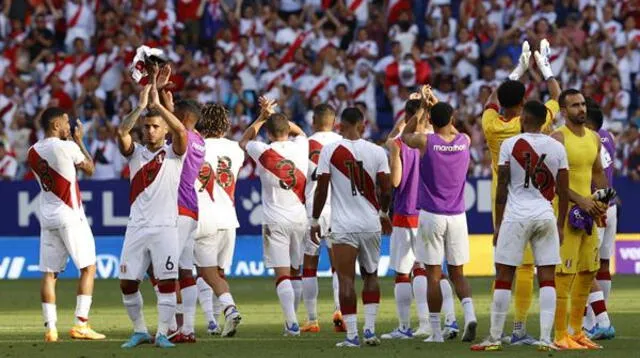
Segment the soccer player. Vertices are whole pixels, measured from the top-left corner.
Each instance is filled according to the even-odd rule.
[[[503,141],[520,133],[521,129],[520,116],[525,99],[525,85],[518,81],[529,68],[529,61],[531,54],[529,43],[524,41],[518,64],[509,76],[509,80],[501,84],[495,92],[494,90],[486,103],[482,118],[483,131],[490,151],[492,162],[492,207],[495,207],[495,199],[497,183],[497,172],[500,147]],[[533,290],[534,263],[530,247],[526,246],[523,263],[516,271],[516,275],[514,292],[515,298],[515,314],[512,334],[509,343],[516,345],[533,344],[537,341],[526,333],[526,322],[527,314],[532,302]],[[544,38],[540,43],[540,49],[534,57],[538,68],[541,72],[546,82],[550,98],[545,104],[548,110],[545,123],[542,129],[542,133],[550,133],[555,116],[559,110],[558,99],[561,89],[553,74],[548,58],[550,49],[548,41]],[[492,213],[494,217],[495,224],[495,213]]]
[[[258,118],[245,132],[239,144],[257,164],[261,182],[263,213],[263,248],[266,267],[274,269],[276,278],[276,289],[285,318],[284,336],[300,336],[300,330],[296,315],[296,308],[302,297],[302,287],[299,272],[303,257],[303,241],[307,220],[304,203],[309,144],[304,132],[296,125],[288,120],[285,115],[274,112],[275,102],[261,96],[260,101],[261,112]],[[259,142],[254,140],[263,124],[266,128],[270,144]],[[294,140],[289,140],[290,135]]]
[[[320,104],[313,109],[313,121],[312,126],[314,133],[309,139],[309,162],[305,192],[306,208],[308,217],[311,218],[313,207],[313,199],[317,182],[317,167],[320,154],[323,146],[341,139],[342,137],[333,131],[336,114],[333,108],[326,104]],[[302,281],[303,287],[303,300],[307,310],[308,320],[301,328],[301,332],[320,332],[317,316],[317,307],[318,287],[317,272],[320,250],[320,246],[311,241],[310,236],[306,235],[304,239],[304,252]],[[341,332],[345,330],[339,303],[338,277],[332,264],[332,281],[335,309],[333,317],[335,331]],[[330,205],[325,205],[319,220],[321,228],[321,237],[325,242],[329,251],[329,256],[331,260],[331,245],[330,240],[324,240],[329,236],[330,228],[331,209]]]
[[[151,84],[144,87],[141,93],[138,106],[121,122],[117,134],[118,143],[121,154],[128,158],[131,175],[131,190],[130,195],[131,211],[121,255],[120,284],[124,304],[134,327],[134,334],[121,347],[131,348],[143,343],[149,343],[152,339],[148,332],[142,311],[143,301],[139,286],[148,266],[152,263],[154,276],[158,281],[158,327],[154,345],[164,348],[175,347],[167,338],[169,326],[176,310],[176,284],[178,276],[178,261],[180,254],[178,231],[178,189],[184,158],[187,151],[187,131],[183,124],[167,109],[161,104],[156,86],[157,66],[151,70]],[[142,121],[145,145],[134,143],[130,133],[147,104],[149,108]],[[172,144],[165,143],[165,138],[170,132],[172,136]]]
[[[212,289],[218,301],[222,304],[225,317],[225,324],[221,334],[222,338],[234,336],[241,319],[224,274],[224,268],[231,264],[235,247],[236,229],[239,225],[234,204],[236,179],[245,157],[244,152],[239,146],[237,142],[224,138],[230,127],[230,123],[225,108],[217,103],[203,106],[201,121],[197,127],[205,138],[206,154],[204,163],[201,167],[196,185],[200,212],[194,252],[195,260],[199,270],[199,274]],[[210,323],[216,323],[213,317],[208,317]],[[209,327],[210,331],[217,327]],[[213,309],[210,301],[209,308]]]
[[[501,146],[499,163],[495,213],[496,220],[494,237],[496,276],[494,287],[491,314],[490,336],[482,342],[471,347],[474,351],[502,350],[502,334],[511,299],[511,288],[516,268],[521,264],[527,242],[532,247],[539,283],[540,321],[540,339],[537,344],[540,350],[556,350],[550,338],[555,313],[556,295],[554,282],[556,265],[560,263],[559,251],[562,232],[568,208],[568,169],[567,156],[563,146],[549,136],[541,133],[547,112],[546,107],[539,101],[529,101],[523,107],[521,122],[523,133],[505,140]],[[556,219],[552,202],[557,191],[558,197],[558,219]]]
[[[70,332],[71,338],[95,340],[106,338],[103,334],[95,332],[88,324],[88,316],[92,301],[96,259],[94,238],[84,212],[76,175],[78,169],[89,176],[93,174],[95,167],[91,157],[83,143],[83,127],[78,119],[72,136],[68,115],[60,108],[54,107],[44,110],[40,119],[45,136],[28,150],[27,161],[29,168],[33,171],[41,190],[38,216],[41,228],[39,269],[43,274],[41,286],[41,300],[45,329],[45,342],[58,342],[56,299],[55,289],[57,276],[65,267],[69,256],[80,271],[80,278],[78,283],[74,324]]]
[[[442,292],[439,284],[442,274],[441,266],[446,257],[450,277],[463,306],[465,321],[465,326],[462,341],[471,341],[475,339],[477,322],[471,297],[471,288],[463,273],[463,265],[469,261],[469,247],[464,198],[464,190],[470,157],[469,150],[470,138],[465,134],[458,133],[453,126],[453,108],[447,103],[439,102],[431,107],[429,117],[435,133],[430,134],[416,133],[418,119],[415,115],[404,128],[402,138],[409,147],[419,149],[421,154],[420,169],[420,183],[418,187],[419,228],[417,234],[425,246],[424,250],[417,250],[418,260],[426,265],[428,283],[427,294],[432,335],[424,342],[444,342],[440,326],[440,314],[442,303]],[[428,106],[424,95],[423,106]]]
[[[179,333],[172,337],[171,341],[175,343],[195,343],[195,317],[197,301],[197,286],[193,276],[194,258],[194,238],[199,217],[197,196],[194,186],[205,156],[205,141],[195,127],[200,119],[200,105],[192,100],[183,100],[176,103],[173,112],[187,130],[187,149],[184,158],[178,191],[178,237],[180,241],[179,278],[180,296],[182,300],[183,316],[183,324]],[[170,93],[163,90],[164,94]]]
[[[565,146],[569,165],[569,196],[572,207],[569,211],[569,216],[564,228],[564,240],[560,249],[562,264],[557,266],[556,275],[557,305],[555,319],[555,345],[562,349],[598,349],[602,347],[589,339],[582,330],[583,313],[593,280],[599,268],[599,242],[597,230],[592,230],[593,221],[606,212],[606,206],[592,197],[592,182],[596,189],[608,189],[608,182],[600,158],[601,144],[599,135],[585,126],[586,118],[586,103],[584,97],[578,90],[570,89],[562,93],[559,100],[561,110],[566,123],[551,135]],[[571,300],[569,326],[573,331],[571,336],[567,329],[567,310],[569,296]]]
[[[609,265],[617,228],[617,208],[614,201],[611,201],[606,212],[606,221],[598,226],[598,234],[600,242],[600,267],[588,298],[588,302],[583,323],[583,327],[591,340],[610,339],[615,338],[615,330],[612,325],[608,314],[606,304],[611,288],[611,275],[609,269]],[[596,102],[587,98],[587,118],[586,127],[598,133],[602,146],[600,158],[609,184],[613,183],[615,148],[614,138],[608,131],[602,128],[603,122],[603,113]]]
[[[380,291],[377,274],[378,263],[380,258],[380,232],[387,234],[391,232],[391,223],[388,213],[391,197],[391,189],[387,156],[382,148],[361,138],[364,127],[364,116],[357,108],[349,107],[344,110],[341,116],[341,133],[343,139],[324,146],[321,152],[317,169],[318,183],[314,199],[310,233],[312,239],[317,245],[321,234],[320,217],[327,199],[329,185],[331,185],[331,234],[332,248],[335,260],[334,264],[339,278],[340,306],[347,331],[345,340],[337,344],[338,347],[360,347],[357,325],[357,298],[354,287],[356,259],[364,282],[362,296],[365,311],[364,344],[375,346],[381,343],[375,334],[375,324],[380,298]],[[378,189],[380,193],[378,198],[376,194]]]

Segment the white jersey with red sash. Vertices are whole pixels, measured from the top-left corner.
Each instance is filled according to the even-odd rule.
[[[285,85],[291,87],[292,85],[291,77],[287,71],[283,69],[279,69],[275,71],[269,71],[265,72],[261,75],[259,83],[259,87],[266,96],[275,100],[279,99],[280,95],[280,91],[278,89],[280,85]]]
[[[88,46],[89,39],[95,34],[95,21],[94,10],[89,5],[88,1],[84,0],[81,0],[76,4],[70,1],[65,1],[65,17],[67,29],[67,33],[65,39],[65,45],[70,49],[74,41],[77,37],[83,39]]]
[[[295,54],[298,49],[306,47],[308,43],[312,40],[313,34],[311,30],[306,31],[302,30],[296,30],[289,28],[283,28],[278,31],[276,35],[275,42],[280,45],[286,45],[283,51],[284,51],[280,59],[279,65],[281,66],[285,64],[293,61]]]
[[[95,61],[95,56],[89,53],[87,53],[79,57],[76,57],[75,60],[74,72],[76,80],[80,83],[88,76],[93,73]]]
[[[56,137],[50,137],[39,141],[30,148],[27,155],[27,163],[35,175],[41,189],[40,202],[38,216],[42,229],[51,229],[71,225],[78,222],[84,217],[84,213],[76,174],[77,174],[75,165],[84,161],[85,157],[77,144],[70,141],[64,141]]]
[[[379,232],[381,228],[378,214],[379,206],[376,194],[376,179],[379,174],[389,174],[389,167],[387,157],[383,148],[363,139],[353,140],[343,139],[327,145],[322,149],[317,170],[317,175],[330,174],[330,178],[332,194],[331,199],[331,227],[333,233],[368,233]]]
[[[317,185],[317,167],[319,160],[321,151],[324,146],[342,139],[340,135],[334,132],[317,132],[309,137],[309,165],[307,175],[307,182],[305,190],[306,206],[308,216],[311,217],[313,208],[313,199]],[[330,190],[327,197],[327,201],[321,215],[325,217],[330,220]]]
[[[0,118],[5,122],[5,128],[9,128],[13,120],[14,113],[15,113],[18,107],[13,100],[8,97],[4,95],[0,94]]]
[[[164,226],[177,227],[178,209],[176,204],[178,200],[178,187],[181,175],[184,157],[175,154],[171,144],[166,144],[155,152],[151,152],[147,147],[135,143],[133,152],[129,158],[130,180],[130,202],[131,206],[128,227],[159,227]]]
[[[360,58],[364,56],[372,56],[377,57],[379,53],[378,44],[374,41],[368,40],[366,41],[356,41],[352,42],[347,51],[348,55],[356,59]]]
[[[320,97],[321,102],[326,102],[328,98],[329,92],[329,85],[331,78],[323,75],[317,76],[311,74],[301,78],[298,83],[299,88],[298,89],[304,93],[307,100],[311,100],[316,95]]]
[[[124,59],[119,54],[119,50],[114,47],[110,53],[103,52],[97,56],[95,64],[95,71],[100,82],[100,86],[105,92],[109,92],[119,88],[122,80],[122,71],[124,67]]]
[[[369,17],[368,4],[368,0],[346,0],[346,5],[350,13],[354,14],[359,24],[363,24],[367,23]]]
[[[235,206],[235,191],[238,174],[245,157],[244,151],[240,148],[237,142],[223,138],[206,138],[205,143],[205,161],[201,167],[198,179],[194,185],[198,196],[199,219],[197,237],[212,235],[219,229],[234,229],[239,227]]]
[[[308,139],[302,135],[290,140],[268,144],[256,141],[250,141],[246,148],[248,154],[257,164],[257,171],[261,180],[263,212],[263,224],[299,224],[307,222],[305,207],[305,196],[306,176],[308,168]]]

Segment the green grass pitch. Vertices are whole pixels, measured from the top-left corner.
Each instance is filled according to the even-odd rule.
[[[91,318],[92,327],[108,336],[106,341],[94,342],[72,341],[68,336],[68,330],[71,326],[75,304],[75,281],[63,280],[58,283],[58,327],[62,342],[47,345],[43,341],[43,328],[39,298],[39,282],[35,280],[7,281],[0,282],[0,357],[156,357],[232,357],[368,357],[475,357],[491,355],[506,357],[640,357],[640,279],[636,277],[616,276],[613,282],[613,294],[608,308],[617,331],[616,340],[602,342],[606,349],[600,351],[538,352],[532,347],[504,347],[503,352],[470,352],[469,345],[457,340],[433,346],[416,339],[409,341],[383,341],[381,346],[356,349],[338,349],[333,346],[345,336],[332,332],[331,316],[333,311],[330,279],[320,279],[319,313],[321,320],[321,333],[305,334],[298,338],[286,338],[282,336],[282,315],[276,296],[272,279],[230,279],[231,288],[243,318],[236,337],[228,339],[207,336],[204,319],[199,309],[197,315],[197,343],[181,345],[174,349],[163,350],[146,345],[130,350],[121,349],[120,344],[131,334],[131,327],[122,304],[117,280],[96,281]],[[475,306],[479,321],[478,341],[488,334],[489,322],[491,278],[471,278]],[[393,280],[383,278],[381,285],[383,292],[377,327],[378,334],[392,330],[397,323],[393,295]],[[148,283],[144,283],[145,318],[153,332],[156,324],[155,297]],[[538,332],[537,299],[534,300],[528,324],[529,331],[536,336]],[[305,310],[302,304],[298,311],[301,324],[305,317]],[[458,321],[462,322],[461,306],[456,302]],[[414,309],[412,308],[412,323],[416,322]],[[508,319],[506,329],[510,333],[511,323]],[[362,329],[362,314],[359,318],[359,328]]]

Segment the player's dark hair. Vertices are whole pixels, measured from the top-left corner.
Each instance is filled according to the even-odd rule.
[[[560,94],[558,102],[559,102],[560,107],[565,107],[566,105],[566,100],[567,96],[577,95],[582,93],[580,91],[576,89],[571,88],[565,90]]]
[[[148,109],[145,115],[145,117],[162,117],[161,112],[158,110],[154,108],[150,108],[152,109]]]
[[[498,88],[497,93],[500,106],[506,108],[512,108],[522,103],[523,99],[524,99],[526,90],[524,84],[518,81],[511,80],[507,80],[501,84]]]
[[[200,122],[202,109],[200,104],[194,100],[180,100],[175,103],[174,108],[174,113],[181,113],[193,115],[196,120]]]
[[[313,124],[317,126],[322,126],[329,123],[334,121],[336,114],[334,109],[330,105],[326,104],[319,104],[313,108]]]
[[[275,113],[270,115],[265,124],[266,129],[268,133],[275,137],[280,137],[289,134],[289,122],[287,118],[284,114],[279,113]]]
[[[523,114],[525,114],[529,117],[534,118],[536,126],[541,127],[546,122],[547,109],[544,104],[536,100],[532,100],[525,103],[523,109]]]
[[[355,125],[360,122],[364,121],[364,116],[360,110],[358,108],[354,107],[347,107],[343,112],[341,116],[341,123],[345,123],[351,125]]]
[[[588,120],[592,124],[595,131],[599,131],[602,128],[603,124],[604,118],[602,110],[598,107],[589,107],[588,105],[587,110],[587,122]]]
[[[415,114],[418,110],[419,109],[421,104],[421,100],[417,99],[411,99],[406,102],[405,107],[405,112],[406,118],[410,118],[415,115]]]
[[[40,120],[41,128],[46,132],[50,130],[52,122],[56,119],[63,116],[67,113],[62,109],[58,107],[52,107],[46,109],[42,114]]]
[[[438,102],[431,108],[430,113],[431,122],[435,128],[441,128],[447,126],[451,121],[454,110],[452,106],[445,102]]]
[[[196,126],[196,128],[205,138],[216,137],[222,137],[230,129],[230,122],[228,118],[228,112],[223,105],[213,103],[215,104],[206,104],[201,110],[201,116],[200,120]]]

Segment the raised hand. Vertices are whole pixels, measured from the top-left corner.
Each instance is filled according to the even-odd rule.
[[[528,68],[531,55],[530,45],[526,40],[522,45],[522,51],[519,58],[518,63],[516,67],[509,76],[509,79],[514,80],[518,80],[525,73]]]
[[[142,109],[146,108],[149,103],[149,95],[152,87],[149,83],[143,87],[143,88],[140,93],[138,107]]]
[[[162,89],[173,84],[169,81],[171,74],[171,68],[170,64],[164,64],[159,70],[158,76],[157,79],[157,87],[158,89]]]
[[[81,143],[83,138],[84,132],[83,126],[82,122],[78,119],[76,119],[76,126],[74,130],[73,136],[73,140],[77,143]]]
[[[540,51],[535,51],[534,56],[537,65],[545,80],[548,80],[549,78],[554,76],[551,66],[548,59],[550,52],[550,47],[549,43],[546,39],[542,39],[540,43]]]

